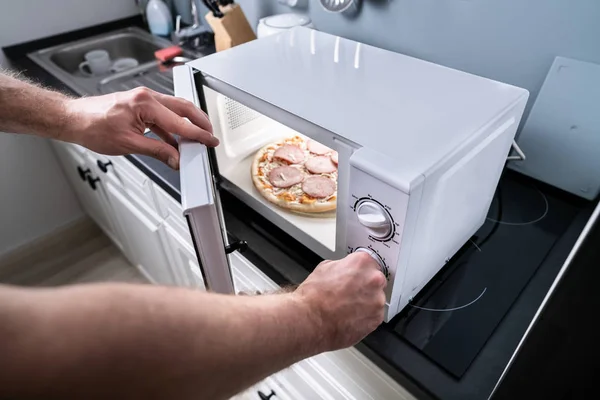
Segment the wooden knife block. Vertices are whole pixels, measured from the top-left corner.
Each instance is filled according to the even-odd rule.
[[[241,8],[237,3],[220,8],[224,15],[222,18],[217,18],[210,12],[206,14],[205,19],[211,27],[214,33],[215,41],[216,51],[222,51],[246,42],[257,39]]]

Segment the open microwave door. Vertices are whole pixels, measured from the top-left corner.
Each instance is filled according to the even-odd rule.
[[[211,291],[226,294],[235,293],[228,254],[229,249],[218,191],[215,185],[213,170],[211,163],[210,150],[204,145],[198,142],[179,138],[181,198],[184,212],[190,231],[206,288]],[[174,92],[176,96],[194,103],[198,107],[202,107],[194,79],[193,70],[187,65],[173,67]]]

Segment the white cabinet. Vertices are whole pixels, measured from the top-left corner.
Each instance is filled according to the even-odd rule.
[[[175,284],[175,280],[170,268],[163,245],[164,228],[159,220],[150,213],[144,211],[144,207],[140,201],[131,196],[127,196],[123,190],[109,181],[107,185],[107,193],[114,213],[116,217],[125,242],[126,252],[130,259],[151,282],[158,284],[171,285]]]
[[[185,239],[173,228],[174,224],[167,219],[166,230],[166,237],[168,248],[168,252],[170,259],[171,268],[174,273],[177,284],[184,287],[195,288],[204,290],[205,286],[203,280],[191,239]]]
[[[107,200],[102,181],[99,177],[94,168],[85,158],[85,154],[81,152],[73,145],[61,143],[55,143],[54,148],[65,175],[69,181],[84,210],[100,227],[113,242],[123,251],[121,239],[118,234],[110,207]]]
[[[163,220],[158,214],[152,190],[152,182],[123,157],[103,157],[80,146],[55,141],[54,146],[56,154],[72,187],[85,211],[99,226],[132,263],[153,283],[169,285],[178,284],[165,248],[170,246]]]

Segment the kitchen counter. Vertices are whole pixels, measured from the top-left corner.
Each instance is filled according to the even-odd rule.
[[[568,254],[591,214],[595,204],[582,202],[543,185],[544,191],[575,210],[573,221],[558,239],[513,304],[463,374],[458,378],[425,357],[412,342],[398,337],[392,324],[383,325],[356,346],[385,371],[420,398],[459,399],[484,399],[489,397]],[[251,250],[244,255],[279,284],[298,283],[308,275],[307,263],[314,265],[319,261],[318,257],[304,253],[292,243],[279,236],[275,228],[266,232],[259,232],[255,224],[247,223],[250,215],[254,222],[263,218],[230,196],[225,196],[223,200],[229,233],[235,238],[239,237],[263,249],[260,253]],[[14,68],[23,71],[25,75],[47,86],[69,93],[73,93],[70,89],[27,58],[25,54],[34,50],[101,32],[128,26],[142,26],[138,17],[80,31],[9,48],[4,50]],[[179,173],[153,158],[139,155],[128,155],[128,159],[177,201],[181,200]],[[514,173],[506,172],[508,182],[528,181]],[[271,265],[283,266],[276,270]]]

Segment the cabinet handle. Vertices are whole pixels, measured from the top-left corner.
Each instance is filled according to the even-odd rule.
[[[84,170],[79,165],[77,168],[80,178],[84,181],[86,181],[87,177],[87,175],[91,173],[90,167]]]
[[[91,175],[88,175],[87,177],[87,181],[90,187],[94,190],[98,189],[96,183],[101,180],[99,179],[101,178],[92,178]]]
[[[109,166],[113,165],[112,161],[104,162],[100,161],[102,160],[97,160],[97,165],[102,172],[107,173],[108,171],[108,166]]]
[[[276,393],[272,390],[270,394],[269,395],[265,395],[262,391],[258,391],[258,394],[261,400],[270,400],[271,397],[276,396]]]

